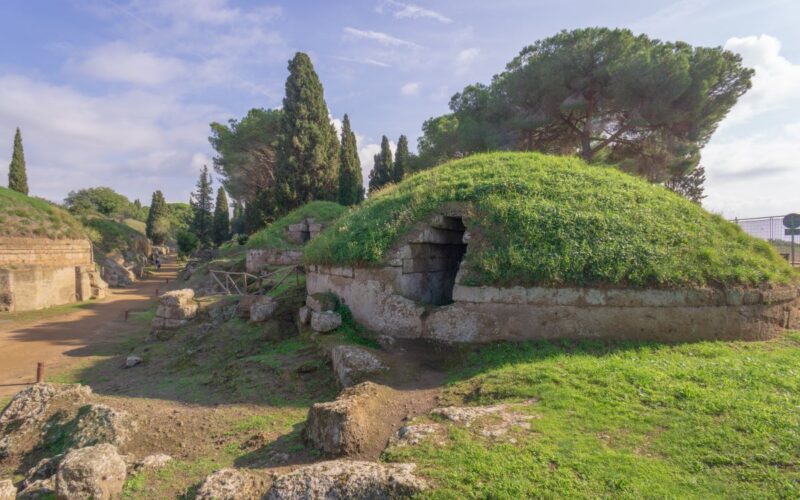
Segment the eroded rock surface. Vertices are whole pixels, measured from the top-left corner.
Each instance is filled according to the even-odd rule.
[[[410,497],[426,489],[426,482],[414,475],[415,464],[383,464],[372,462],[336,460],[306,466],[279,477],[274,481],[266,496],[267,500],[334,499],[390,499]]]
[[[335,296],[327,293],[315,293],[307,296],[306,301],[306,305],[312,312],[319,312],[334,311],[337,304],[337,300]]]
[[[15,500],[16,498],[17,490],[14,486],[11,480],[2,480],[0,483],[0,500]]]
[[[250,321],[255,322],[261,322],[265,321],[271,317],[277,308],[277,302],[274,298],[266,296],[260,297],[251,304],[250,311]]]
[[[159,305],[157,309],[156,314],[152,321],[152,327],[155,332],[174,330],[186,325],[189,321],[197,316],[198,306],[194,300],[195,292],[190,288],[185,289],[176,290],[165,293],[159,296]]]
[[[311,314],[310,326],[313,330],[319,333],[326,333],[337,329],[342,323],[342,318],[338,313],[330,311],[318,312],[314,310]]]
[[[240,500],[261,498],[264,492],[265,486],[261,480],[246,472],[232,468],[224,468],[206,477],[199,489],[195,498],[198,500]]]
[[[303,432],[304,439],[311,445],[330,455],[357,455],[365,451],[371,439],[380,433],[381,427],[386,424],[379,418],[382,412],[396,393],[393,389],[369,382],[365,382],[344,390],[335,401],[314,404],[309,410],[306,426]]]
[[[85,499],[102,500],[116,498],[122,493],[123,486],[127,473],[126,465],[114,446],[107,444],[102,444],[71,451],[65,456],[58,469],[56,476],[56,493],[58,498],[73,499]]]
[[[335,347],[331,351],[331,359],[336,377],[339,383],[342,387],[348,387],[363,381],[371,375],[379,373],[388,369],[384,363],[374,354],[365,348],[349,345],[340,345]]]

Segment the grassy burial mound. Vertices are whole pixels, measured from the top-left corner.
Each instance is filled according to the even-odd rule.
[[[797,275],[769,244],[749,236],[736,226],[665,189],[606,166],[589,166],[577,158],[548,156],[536,153],[493,153],[470,156],[412,176],[397,185],[386,188],[337,221],[333,227],[308,244],[303,255],[308,264],[367,266],[381,264],[406,233],[444,206],[457,203],[468,208],[464,219],[471,237],[461,268],[463,285],[526,286],[561,286],[676,287],[697,286],[783,284],[796,280]]]
[[[252,235],[248,240],[247,247],[251,249],[265,248],[286,249],[299,248],[300,244],[289,238],[288,227],[300,223],[307,219],[314,219],[315,223],[328,226],[340,217],[347,209],[338,203],[326,201],[313,201],[288,213],[283,217],[277,220],[264,229]]]
[[[66,211],[44,200],[27,196],[15,191],[0,187],[0,237],[34,237],[56,239],[82,239],[86,237],[84,230],[80,223]]]
[[[130,225],[127,220],[124,222],[119,222],[113,219],[104,217],[99,216],[87,216],[83,221],[88,231],[90,238],[99,250],[106,254],[111,253],[148,253],[147,248],[147,241],[142,231],[139,231]]]

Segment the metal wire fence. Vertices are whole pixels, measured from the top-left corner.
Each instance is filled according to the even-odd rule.
[[[731,220],[742,228],[747,233],[751,235],[768,241],[773,244],[776,248],[787,260],[791,260],[792,253],[794,255],[794,265],[800,265],[800,236],[795,236],[795,242],[794,249],[792,249],[792,236],[788,235],[786,229],[783,224],[784,215],[772,216],[745,218],[738,218]]]

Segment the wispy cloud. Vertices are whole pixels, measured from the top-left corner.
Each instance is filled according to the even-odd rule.
[[[401,88],[401,94],[407,96],[415,96],[419,94],[421,86],[419,82],[411,82],[404,84]]]
[[[368,40],[377,42],[382,45],[389,47],[404,47],[421,48],[418,44],[392,36],[382,32],[367,30],[362,30],[350,27],[344,27],[344,35],[346,39],[355,40]]]
[[[172,80],[184,73],[185,69],[183,62],[179,59],[168,57],[163,57],[148,51],[141,51],[122,41],[118,41],[96,47],[89,52],[83,61],[69,61],[66,66],[73,67],[85,75],[98,80],[136,84],[149,86],[163,84]]]
[[[391,65],[387,63],[377,60],[369,58],[354,58],[339,56],[334,57],[334,58],[341,61],[380,67],[391,67]]]
[[[458,53],[455,60],[455,70],[457,74],[463,74],[467,72],[472,64],[480,54],[480,50],[474,47],[461,50]]]
[[[452,19],[438,12],[413,4],[390,0],[386,0],[377,7],[378,12],[382,12],[386,9],[392,12],[394,18],[399,19],[407,18],[412,19],[432,19],[446,24],[453,23]]]

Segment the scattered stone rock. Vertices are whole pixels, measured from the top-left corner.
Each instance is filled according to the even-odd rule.
[[[341,387],[349,387],[365,380],[369,376],[389,369],[375,354],[365,348],[349,345],[340,345],[333,348],[331,352],[331,358],[334,372]]]
[[[56,476],[56,493],[59,498],[104,500],[118,497],[122,492],[123,486],[127,473],[126,465],[114,446],[107,443],[69,451],[59,466]]]
[[[64,458],[64,454],[60,454],[55,456],[41,460],[27,472],[25,479],[21,485],[23,489],[27,489],[39,483],[36,488],[47,487],[54,491],[54,484],[44,484],[48,480],[53,480],[59,465]]]
[[[415,464],[383,464],[371,462],[336,460],[306,466],[279,477],[274,481],[266,496],[267,500],[324,499],[392,499],[412,496],[426,489],[426,482],[414,475]]]
[[[140,461],[136,462],[135,467],[138,469],[159,469],[164,467],[174,460],[170,455],[162,454],[154,454],[146,457]]]
[[[334,295],[326,293],[313,293],[315,294],[308,295],[306,299],[306,305],[311,311],[318,312],[334,311],[338,302]]]
[[[77,415],[75,428],[69,438],[70,442],[75,449],[102,443],[117,446],[121,446],[129,441],[131,434],[136,430],[136,425],[127,412],[116,410],[108,406],[100,404],[91,404],[81,408]]]
[[[131,355],[126,358],[125,365],[126,368],[131,368],[140,364],[144,361],[143,360],[140,356]]]
[[[0,500],[15,500],[17,495],[17,490],[14,486],[12,480],[2,480],[0,483]]]
[[[208,306],[207,313],[208,319],[215,323],[224,323],[236,317],[238,309],[238,302],[231,302],[227,300],[220,300]]]
[[[62,385],[46,384],[36,384],[17,393],[9,403],[0,415],[0,430],[12,426],[24,424],[31,424],[39,421],[45,414],[50,403],[56,399],[68,398],[77,401],[81,401],[93,394],[91,388],[78,384],[66,384]]]
[[[188,289],[175,290],[162,294],[159,298],[159,305],[157,309],[156,314],[152,321],[152,329],[156,332],[167,330],[176,330],[187,324],[189,321],[197,316],[198,306],[194,300],[195,293],[193,289],[187,288]]]
[[[240,318],[246,319],[250,317],[250,311],[252,304],[259,300],[262,297],[258,295],[242,295],[237,305],[237,313]]]
[[[277,302],[274,298],[267,296],[262,296],[251,304],[250,311],[250,321],[255,322],[263,322],[270,318],[277,308]]]
[[[475,425],[483,436],[490,437],[499,437],[507,434],[510,429],[517,427],[524,429],[531,429],[530,421],[538,417],[534,415],[514,411],[516,405],[508,404],[498,404],[500,405],[467,407],[453,406],[433,409],[429,414],[433,416],[446,419],[456,424],[469,428]],[[535,401],[529,401],[522,404],[530,404]]]
[[[55,475],[48,478],[37,480],[28,484],[21,490],[17,493],[16,500],[39,500],[43,499],[54,498],[56,493],[55,480]]]
[[[308,306],[304,306],[299,309],[298,314],[299,321],[303,325],[308,325],[310,321],[311,317],[311,310]]]
[[[338,313],[330,311],[320,312],[315,311],[312,312],[310,324],[313,330],[319,333],[326,333],[337,329],[342,323],[342,318]]]
[[[383,424],[378,416],[394,396],[394,389],[369,382],[364,383],[345,389],[335,401],[314,404],[309,410],[303,436],[306,442],[330,455],[356,455],[364,451],[371,437],[377,434]]]
[[[245,472],[231,468],[224,468],[206,477],[196,495],[196,500],[236,500],[261,498],[265,487],[263,481]]]
[[[439,424],[413,424],[404,426],[399,429],[397,434],[392,440],[390,445],[417,445],[437,433],[440,428]]]

